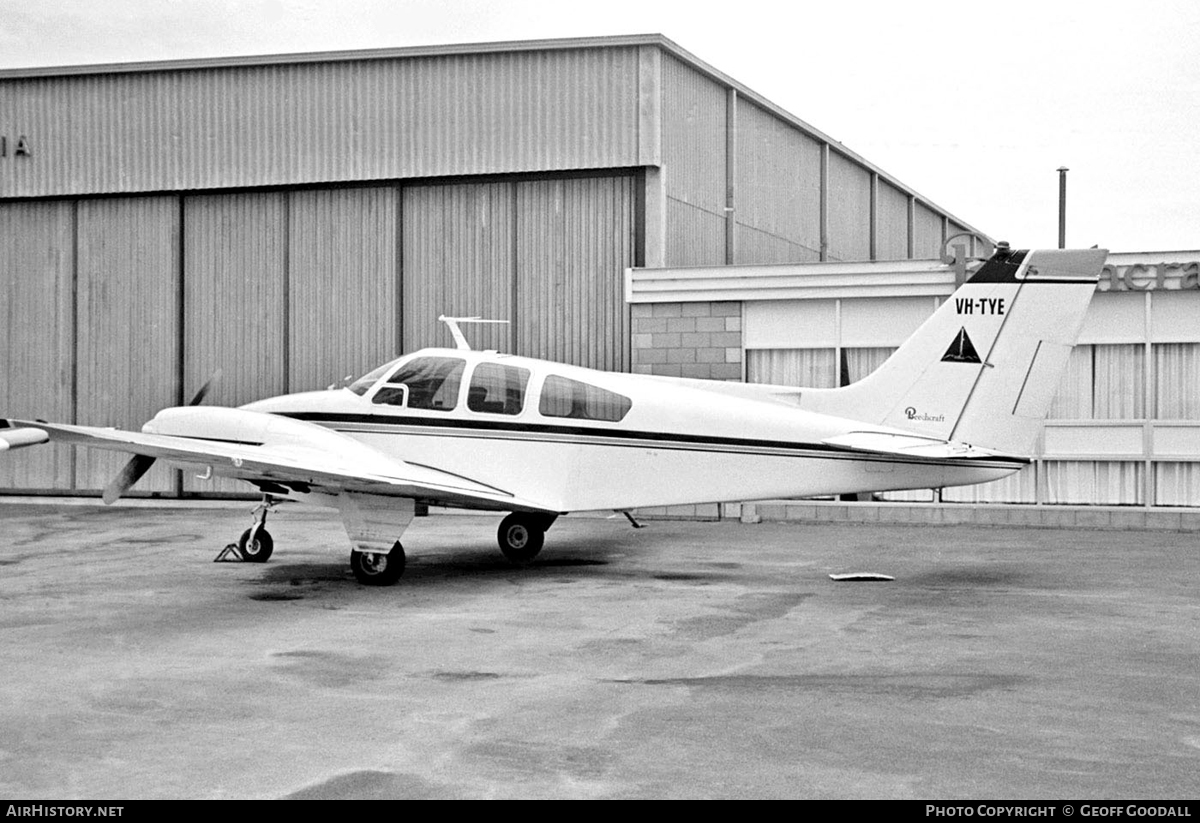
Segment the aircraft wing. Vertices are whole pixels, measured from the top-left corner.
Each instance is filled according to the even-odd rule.
[[[550,512],[552,507],[519,498],[506,490],[432,467],[395,459],[348,436],[299,421],[285,421],[288,437],[274,437],[274,442],[186,436],[11,419],[5,433],[25,441],[18,445],[31,445],[48,440],[163,459],[174,463],[212,468],[212,474],[248,481],[269,492],[271,486],[302,492],[319,491],[335,494],[344,491],[413,498],[427,502],[458,507],[511,511]],[[245,415],[256,414],[239,410],[224,410]]]
[[[902,433],[894,433],[879,431],[858,431],[824,439],[821,443],[838,448],[860,452],[928,459],[963,460],[974,460],[989,459],[1010,462],[1029,463],[1028,458],[973,446],[969,444]]]

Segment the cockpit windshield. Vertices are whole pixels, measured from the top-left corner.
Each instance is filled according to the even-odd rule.
[[[376,368],[360,377],[347,387],[351,391],[360,396],[364,396],[370,388],[389,371],[394,368],[399,359],[398,358]]]

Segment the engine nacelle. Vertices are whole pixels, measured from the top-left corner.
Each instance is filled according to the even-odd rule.
[[[44,430],[26,427],[20,428],[0,428],[0,451],[6,451],[39,444],[49,441],[49,434]],[[7,425],[7,421],[0,421]]]

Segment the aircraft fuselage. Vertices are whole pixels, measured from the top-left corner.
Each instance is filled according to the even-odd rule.
[[[1024,466],[1024,461],[993,456],[969,460],[864,453],[822,443],[826,439],[856,432],[896,432],[892,429],[806,411],[780,401],[740,397],[700,387],[693,381],[604,372],[491,352],[427,349],[392,362],[364,386],[274,397],[242,407],[316,424],[346,434],[387,455],[410,464],[432,466],[560,512],[821,495],[972,484],[1002,477]],[[432,379],[417,389],[394,380],[420,378],[421,365]],[[430,396],[431,383],[441,376],[441,383]],[[402,385],[405,390],[389,395],[390,388]]]

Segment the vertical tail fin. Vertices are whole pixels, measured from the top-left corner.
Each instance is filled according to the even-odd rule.
[[[1108,251],[1102,249],[1014,251],[1004,249],[993,256],[932,315],[880,368],[859,382],[839,389],[805,391],[800,398],[803,408],[1011,453],[1029,453],[1042,426],[1070,351],[1077,338]]]

